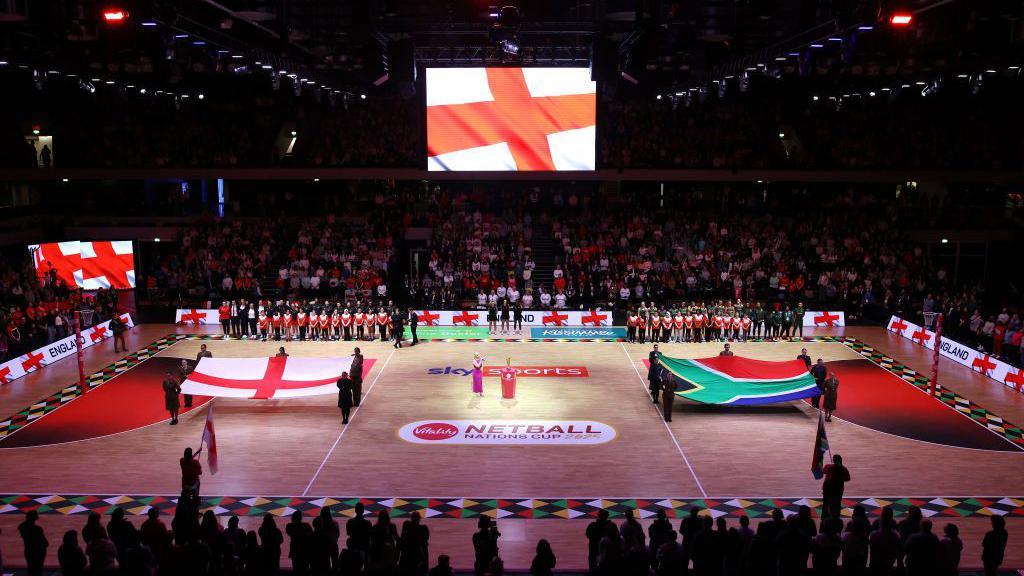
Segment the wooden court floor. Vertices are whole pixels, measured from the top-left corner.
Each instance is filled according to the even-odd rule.
[[[801,401],[760,409],[708,410],[677,401],[673,422],[665,424],[647,396],[643,363],[650,346],[617,343],[433,342],[396,351],[387,343],[358,343],[374,364],[364,383],[364,403],[344,428],[333,396],[291,400],[214,400],[221,472],[203,477],[203,491],[206,495],[407,498],[534,499],[707,498],[712,500],[819,497],[821,485],[808,472],[818,412]],[[0,494],[92,494],[175,495],[178,491],[177,459],[185,446],[197,447],[206,413],[203,409],[184,416],[179,427],[160,423],[112,436],[60,445],[0,450]],[[1024,452],[996,452],[949,447],[885,434],[837,419],[828,426],[832,450],[842,453],[853,475],[846,494],[853,497],[1021,496]],[[396,435],[402,425],[421,420],[511,419],[590,420],[613,426],[618,437],[609,443],[590,446],[440,446],[407,443]],[[509,567],[527,567],[538,537],[551,540],[562,568],[580,568],[586,565],[585,519],[502,519],[502,552]],[[583,378],[520,378],[516,400],[501,400],[496,378],[487,378],[482,400],[470,394],[470,376],[428,373],[431,368],[469,368],[475,351],[490,363],[535,366],[585,366],[590,376]],[[942,362],[943,385],[1014,422],[1024,421],[1024,401],[1021,396],[958,365]],[[0,389],[0,410],[9,415],[75,380],[74,361],[60,363]],[[792,360],[803,346],[826,361],[856,359],[859,355],[841,343],[734,343],[736,354],[766,360]],[[449,553],[458,567],[472,564],[470,540],[476,520],[431,519],[432,554]],[[848,328],[844,331],[918,370],[927,370],[931,361],[923,351],[879,328]],[[281,344],[214,340],[205,342],[217,357],[271,356]],[[985,517],[957,519],[965,540],[964,566],[979,565],[980,536],[988,526]],[[284,343],[292,356],[333,356],[351,354],[352,343]],[[0,543],[6,563],[18,563],[20,548],[15,536],[18,515],[0,513]],[[663,353],[680,358],[716,355],[721,344],[662,344]],[[82,526],[85,516],[43,515],[55,555],[60,530]],[[131,330],[129,348],[138,347],[181,328],[149,325]],[[187,339],[159,353],[163,356],[194,358],[201,342]],[[106,346],[87,350],[87,372],[117,359]],[[1007,563],[1024,568],[1024,551],[1010,547]],[[1010,533],[1024,527],[1024,521],[1012,519]],[[243,518],[243,525],[255,525],[259,518]]]

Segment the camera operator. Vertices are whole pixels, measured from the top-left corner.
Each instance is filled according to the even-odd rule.
[[[497,542],[500,536],[500,533],[497,528],[496,522],[487,516],[480,516],[478,523],[478,532],[473,535],[472,539],[475,555],[474,572],[476,576],[481,576],[486,573],[491,565],[493,559],[498,556],[498,547]]]

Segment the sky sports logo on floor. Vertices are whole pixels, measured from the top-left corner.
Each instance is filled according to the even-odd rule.
[[[536,339],[555,339],[578,340],[601,339],[624,339],[627,335],[625,329],[620,327],[597,327],[593,328],[585,327],[531,327],[531,338]]]
[[[589,377],[588,369],[583,366],[511,366],[516,372],[517,377]],[[431,375],[444,375],[467,376],[472,374],[472,368],[460,368],[447,366],[442,368],[428,368],[427,373]],[[483,377],[500,377],[504,366],[496,365],[494,366],[484,366],[483,371]]]

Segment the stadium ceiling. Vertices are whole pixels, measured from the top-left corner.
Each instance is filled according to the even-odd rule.
[[[411,41],[418,65],[494,64],[511,60],[497,45],[491,30],[502,7],[513,4],[522,16],[517,36],[521,50],[511,59],[526,65],[581,65],[588,64],[595,40],[611,41],[619,47],[619,67],[663,86],[686,86],[709,82],[712,77],[736,70],[818,29],[826,35],[866,22],[883,27],[886,15],[898,5],[890,0],[700,0],[686,2],[667,0],[156,0],[8,0],[0,4],[0,57],[70,71],[97,70],[158,75],[161,79],[236,71],[227,56],[293,72],[333,86],[371,82],[388,63],[388,45],[397,40]],[[910,0],[899,5],[920,15],[923,25],[897,32],[887,29],[869,42],[861,42],[836,61],[847,66],[855,59],[923,66],[959,58],[977,59],[1020,55],[1022,4],[1014,1]],[[103,23],[102,11],[122,6],[129,17],[116,27]]]

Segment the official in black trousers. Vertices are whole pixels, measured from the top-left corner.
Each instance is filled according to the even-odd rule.
[[[196,364],[198,364],[200,360],[207,357],[211,358],[213,357],[212,353],[207,348],[206,344],[201,344],[200,350],[197,354],[196,359]],[[188,408],[193,406],[193,396],[189,394],[184,394],[185,407]],[[192,369],[194,370],[194,366]]]
[[[349,377],[348,372],[343,372],[342,376],[338,379],[336,384],[338,389],[338,405],[343,417],[343,425],[348,424],[350,416],[350,411],[353,405],[353,393],[352,381]]]
[[[662,383],[660,357],[660,353],[656,344],[653,349],[649,354],[649,368],[648,372],[649,390],[654,404],[658,404],[659,393],[662,387]]]
[[[663,372],[661,376],[662,399],[663,417],[666,422],[672,422],[672,414],[675,396],[675,392],[677,388],[675,377],[673,374],[667,372],[664,368],[659,366],[659,370]]]
[[[825,386],[825,380],[828,375],[828,371],[821,358],[818,358],[816,364],[810,368],[810,374],[814,377],[816,385],[819,391],[819,394],[814,396],[812,400],[813,405],[816,409],[820,409],[820,404],[821,396],[820,392],[824,390]]]
[[[394,340],[393,348],[401,348],[404,333],[404,317],[397,309],[393,314],[391,319],[392,329],[392,336]]]
[[[351,376],[353,405],[357,407],[360,405],[362,389],[363,375],[363,357],[359,348],[354,348],[353,358],[351,366]]]
[[[418,314],[411,308],[409,308],[408,313],[409,326],[411,331],[412,341],[411,345],[414,346],[419,343],[417,334],[418,318]]]

